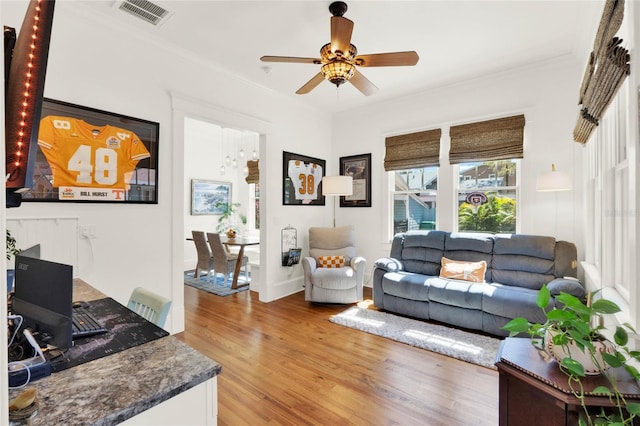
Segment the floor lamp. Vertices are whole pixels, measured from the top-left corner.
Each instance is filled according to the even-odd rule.
[[[322,192],[324,196],[335,196],[334,200],[333,215],[333,226],[336,226],[335,218],[336,216],[336,201],[337,196],[345,196],[352,195],[353,191],[353,180],[351,176],[326,176],[322,178]]]

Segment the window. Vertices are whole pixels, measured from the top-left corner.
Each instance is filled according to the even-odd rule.
[[[587,213],[586,224],[593,238],[588,239],[585,254],[586,262],[595,266],[600,276],[600,281],[604,287],[613,287],[625,300],[629,301],[631,261],[629,254],[633,242],[631,221],[633,216],[632,207],[635,201],[631,185],[629,162],[627,156],[627,131],[626,112],[628,108],[628,89],[626,81],[586,145],[585,166],[585,175],[588,193],[586,208]]]
[[[458,168],[458,230],[499,233],[516,233],[517,175],[518,160],[498,160],[481,162],[461,163]]]
[[[393,232],[395,233],[418,229],[436,229],[436,199],[437,193],[438,167],[434,166],[404,170],[397,170],[393,172],[394,183],[393,200]]]

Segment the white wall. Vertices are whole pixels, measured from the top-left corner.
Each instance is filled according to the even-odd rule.
[[[568,57],[522,69],[514,70],[384,103],[334,116],[333,137],[334,157],[372,152],[372,208],[338,208],[337,224],[355,223],[360,255],[365,256],[371,265],[376,259],[389,254],[389,235],[387,231],[390,211],[387,174],[383,169],[385,136],[443,127],[443,135],[448,135],[448,126],[523,113],[526,118],[524,156],[520,168],[521,184],[518,201],[520,233],[548,235],[575,243],[579,249],[579,258],[583,249],[582,218],[580,211],[581,190],[581,146],[573,141],[572,133],[578,111],[576,101],[583,70],[583,64]],[[569,193],[539,193],[534,190],[537,174],[550,171],[551,163],[572,175],[575,189]],[[453,230],[454,214],[457,204],[452,187],[443,179],[439,179],[438,226],[444,230]],[[441,150],[441,173],[451,173],[445,144]]]
[[[135,286],[144,286],[173,299],[172,311],[166,327],[174,333],[184,328],[182,280],[184,240],[184,141],[182,129],[175,130],[173,105],[177,96],[217,111],[230,112],[268,124],[269,134],[261,135],[261,169],[264,229],[261,236],[265,242],[261,246],[261,284],[265,287],[259,298],[271,300],[301,288],[302,269],[280,268],[280,229],[289,224],[298,228],[301,236],[310,225],[321,223],[332,214],[329,206],[291,207],[281,205],[282,150],[328,159],[331,117],[296,100],[253,85],[189,57],[182,57],[159,46],[147,43],[134,32],[116,22],[102,22],[76,2],[58,2],[55,12],[45,90],[46,97],[153,121],[160,122],[159,157],[159,201],[157,205],[138,205],[43,203],[25,203],[19,208],[5,211],[8,217],[79,217],[79,225],[96,225],[97,238],[93,240],[79,239],[78,275],[105,293],[124,303]],[[2,23],[19,28],[26,9],[26,1],[1,2]]]

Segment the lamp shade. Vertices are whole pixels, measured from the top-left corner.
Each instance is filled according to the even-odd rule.
[[[536,184],[536,191],[542,192],[563,191],[567,191],[572,189],[572,182],[571,178],[567,173],[555,170],[555,165],[552,164],[552,168],[551,172],[544,173],[538,176]]]
[[[345,196],[352,195],[353,189],[353,180],[351,176],[326,176],[322,178],[322,189],[323,195],[328,196]]]

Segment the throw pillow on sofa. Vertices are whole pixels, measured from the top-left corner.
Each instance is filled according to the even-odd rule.
[[[334,255],[332,256],[319,256],[318,261],[319,259],[319,267],[326,268],[340,268],[345,266],[345,255]]]
[[[472,262],[458,261],[449,259],[442,256],[441,265],[440,277],[444,278],[462,280],[473,282],[481,283],[485,282],[485,275],[487,267],[486,261]]]

